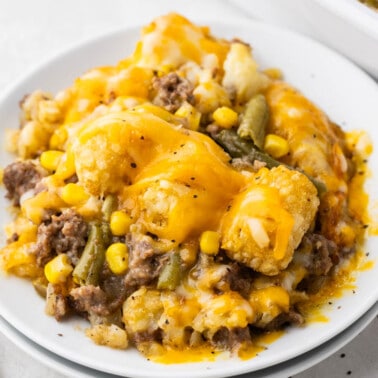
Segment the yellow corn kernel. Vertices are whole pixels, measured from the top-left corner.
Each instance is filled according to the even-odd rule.
[[[73,269],[72,264],[71,266],[68,256],[63,253],[57,256],[47,263],[44,268],[44,272],[47,279],[50,283],[55,284],[61,283],[65,282],[68,276],[69,276]]]
[[[110,228],[112,232],[113,235],[120,236],[125,235],[128,231],[132,222],[132,218],[126,213],[122,211],[115,211],[111,214],[110,221]]]
[[[67,151],[61,158],[58,165],[55,175],[58,179],[64,180],[72,176],[76,173],[75,160],[74,154],[71,150],[67,150]]]
[[[83,204],[89,199],[89,195],[81,185],[73,183],[69,183],[63,187],[60,195],[63,200],[68,204],[74,206],[78,206]]]
[[[219,236],[218,232],[212,231],[206,231],[201,234],[200,241],[200,248],[203,253],[211,255],[214,255],[218,253],[219,249],[220,236]]]
[[[236,125],[238,121],[238,114],[233,110],[228,107],[224,106],[222,106],[214,111],[213,116],[213,118],[216,124],[223,128],[231,128],[231,127]]]
[[[201,113],[195,109],[192,105],[185,101],[175,113],[175,115],[182,118],[186,118],[188,122],[188,128],[197,131],[200,125]]]
[[[46,169],[50,171],[55,171],[57,168],[59,164],[60,160],[64,153],[61,151],[51,150],[50,150],[43,152],[40,156],[40,162],[42,166]]]
[[[106,260],[111,271],[115,274],[121,274],[125,272],[128,268],[128,249],[125,243],[112,243],[106,251]]]
[[[289,152],[289,145],[286,139],[274,134],[268,134],[265,139],[264,150],[273,157],[275,158],[279,158],[285,155]]]

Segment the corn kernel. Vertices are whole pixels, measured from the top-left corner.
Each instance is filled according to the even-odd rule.
[[[218,233],[214,231],[206,231],[201,234],[200,241],[200,248],[202,252],[206,254],[213,255],[217,254],[219,250],[219,247],[220,237]]]
[[[81,185],[73,183],[69,183],[63,187],[60,195],[63,200],[68,204],[74,206],[76,206],[84,204],[89,198],[89,196]]]
[[[61,158],[59,162],[58,166],[56,170],[55,175],[58,179],[64,180],[70,177],[76,173],[75,160],[73,152],[71,150],[67,150],[67,151]]]
[[[112,243],[106,251],[106,260],[111,271],[115,274],[121,274],[125,272],[128,268],[128,249],[125,243]]]
[[[233,110],[228,107],[224,106],[215,110],[213,114],[213,118],[216,124],[223,128],[231,128],[231,127],[236,125],[238,121],[238,114]]]
[[[112,232],[113,235],[120,236],[125,235],[128,231],[132,223],[132,219],[129,215],[122,211],[115,211],[111,214],[110,221],[110,228]]]
[[[201,113],[195,109],[192,105],[185,101],[175,113],[175,115],[182,118],[186,118],[188,122],[188,128],[197,131],[200,125]]]
[[[40,162],[42,166],[46,169],[50,171],[55,171],[57,168],[59,164],[60,160],[64,153],[61,151],[51,150],[50,150],[43,152],[40,156]]]
[[[289,152],[289,145],[286,139],[274,134],[268,134],[265,139],[264,150],[273,157],[275,158],[279,158],[285,155]]]
[[[63,253],[57,256],[46,264],[44,268],[44,272],[47,279],[50,283],[55,284],[61,283],[65,282],[67,278],[70,274],[72,272],[73,268],[70,263],[68,256]]]

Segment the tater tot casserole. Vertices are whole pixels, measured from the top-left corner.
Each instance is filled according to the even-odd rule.
[[[3,169],[2,180],[15,215],[13,221],[6,227],[7,243],[0,251],[1,264],[4,271],[30,280],[39,294],[46,300],[46,313],[63,322],[69,317],[80,316],[89,320],[86,335],[98,344],[121,349],[135,347],[146,356],[157,361],[169,351],[197,351],[246,356],[261,335],[292,326],[305,326],[310,305],[326,296],[331,285],[336,285],[339,271],[361,250],[366,226],[367,197],[363,191],[366,159],[371,149],[361,133],[345,132],[311,101],[285,81],[279,68],[260,69],[253,56],[253,47],[239,39],[225,40],[213,36],[208,28],[195,25],[182,16],[173,13],[157,18],[144,28],[133,53],[114,66],[97,67],[79,76],[71,86],[54,95],[37,89],[20,100],[21,113],[20,129],[8,132],[8,147],[18,158]]]

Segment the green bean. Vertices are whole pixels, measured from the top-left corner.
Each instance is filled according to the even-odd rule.
[[[104,247],[107,248],[112,242],[112,235],[110,227],[110,224],[107,222],[102,222],[101,224],[102,240]]]
[[[174,252],[170,254],[170,259],[164,267],[159,276],[158,283],[157,285],[158,289],[164,289],[173,290],[179,285],[181,277],[181,260],[179,252]]]
[[[109,193],[105,199],[102,206],[102,221],[94,222],[89,224],[90,229],[87,243],[77,265],[76,266],[73,272],[74,281],[81,285],[98,285],[99,275],[105,260],[105,253],[106,249],[111,243],[111,238],[112,236],[109,223],[112,212],[117,208],[117,197]]]
[[[283,165],[291,170],[297,170],[304,174],[313,183],[317,190],[319,196],[328,190],[327,189],[324,183],[314,178],[301,170],[282,163],[276,160],[269,155],[257,148],[252,141],[250,141],[243,139],[233,130],[222,130],[220,133],[212,135],[213,139],[229,153],[232,158],[243,158],[252,163],[257,160],[265,163],[267,168],[271,169],[280,165]]]
[[[105,259],[105,253],[104,232],[101,223],[94,222],[90,224],[90,230],[88,240],[81,257],[73,272],[73,277],[75,281],[81,285],[98,285],[99,274]]]
[[[269,108],[265,98],[263,94],[258,94],[253,97],[247,104],[244,112],[242,116],[242,119],[237,131],[238,135],[242,138],[247,139],[251,139],[255,145],[260,149],[262,149],[264,145],[267,124],[269,119]]]
[[[107,222],[111,221],[110,220],[110,217],[113,211],[115,211],[117,208],[117,199],[115,195],[111,194],[110,194],[106,196],[103,203],[102,208],[103,219]]]
[[[241,138],[235,131],[231,130],[222,130],[221,132],[212,136],[215,141],[219,144],[230,154],[232,158],[245,158],[252,163],[256,160],[264,162],[269,169],[276,167],[282,164],[273,158],[269,155],[261,151],[256,147],[252,141]]]

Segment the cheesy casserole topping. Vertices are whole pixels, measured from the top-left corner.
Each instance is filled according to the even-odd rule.
[[[212,36],[208,28],[194,25],[180,15],[170,14],[158,18],[145,28],[133,54],[116,65],[94,68],[77,79],[72,86],[54,95],[39,91],[27,95],[21,102],[21,128],[9,136],[10,145],[18,159],[4,169],[3,180],[9,198],[16,209],[16,218],[7,228],[8,241],[1,251],[1,262],[5,271],[30,279],[37,290],[46,300],[46,312],[61,321],[74,314],[86,317],[91,324],[86,334],[97,343],[124,349],[130,343],[150,357],[161,355],[167,350],[208,349],[236,353],[253,346],[256,335],[307,321],[300,307],[328,284],[341,262],[354,254],[364,235],[364,209],[355,199],[363,184],[359,170],[367,153],[356,135],[347,135],[316,106],[282,79],[278,69],[259,70],[250,45],[238,39],[224,40]]]

